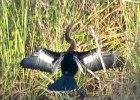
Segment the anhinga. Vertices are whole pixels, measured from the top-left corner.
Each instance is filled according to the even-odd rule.
[[[71,38],[70,39],[71,33],[71,29],[72,25],[69,25],[66,29],[65,33],[65,37],[66,41],[70,44],[70,46],[66,52],[54,52],[44,48],[45,49],[41,49],[34,53],[26,57],[21,61],[21,65],[23,68],[27,68],[39,70],[52,73],[60,66],[61,66],[61,68],[62,76],[52,83],[53,84],[48,85],[48,90],[57,91],[68,91],[73,90],[78,88],[74,75],[77,73],[78,69],[78,68],[83,70],[81,71],[86,71],[86,69],[87,69],[94,72],[103,69],[101,61],[98,52],[97,54],[97,49],[93,49],[88,51],[83,52],[79,52],[75,51],[76,47],[76,45],[75,41]],[[102,56],[106,69],[115,67],[119,67],[123,65],[123,62],[117,54],[110,51],[105,50],[101,49],[101,52]]]

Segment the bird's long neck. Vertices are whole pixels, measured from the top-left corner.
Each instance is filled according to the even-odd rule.
[[[70,48],[69,46],[68,51],[72,51],[76,50],[76,41],[75,43],[74,39],[71,38],[71,31],[72,25],[71,24],[67,26],[65,33],[65,37],[66,41],[70,44]]]

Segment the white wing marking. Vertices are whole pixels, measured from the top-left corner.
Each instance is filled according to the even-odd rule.
[[[60,66],[61,63],[64,57],[63,53],[56,62],[55,60],[55,63],[53,64],[53,68],[56,66]]]
[[[82,63],[80,62],[76,56],[74,56],[74,60],[75,60],[78,67],[83,74],[85,74],[84,68],[82,67]],[[87,68],[83,65],[85,68],[85,69]]]
[[[40,52],[39,56],[38,56],[40,59],[46,61],[44,62],[52,63],[54,59],[54,58],[51,57],[43,52]]]
[[[98,53],[93,53],[95,54],[91,54],[83,58],[84,65],[85,64],[87,64],[93,62],[91,61],[96,61],[96,60],[98,57]]]

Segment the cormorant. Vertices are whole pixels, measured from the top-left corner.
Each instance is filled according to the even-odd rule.
[[[48,85],[48,90],[57,91],[68,91],[73,90],[78,88],[76,81],[74,77],[78,70],[78,67],[81,71],[85,72],[86,70],[87,69],[93,72],[103,69],[102,65],[97,49],[93,49],[88,51],[82,52],[80,52],[76,51],[76,45],[75,41],[71,38],[70,39],[71,33],[71,29],[72,25],[68,25],[65,32],[65,37],[66,41],[70,44],[70,46],[66,52],[54,52],[44,48],[39,50],[36,52],[26,57],[21,61],[21,65],[23,68],[27,68],[39,70],[52,73],[55,72],[56,69],[61,66],[61,68],[62,76],[55,81],[54,82],[54,83]],[[102,49],[101,48],[101,53],[106,69],[110,68],[123,66],[123,62],[117,54],[113,52]]]

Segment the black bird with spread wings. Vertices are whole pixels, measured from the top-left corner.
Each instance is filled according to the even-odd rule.
[[[34,53],[24,58],[21,62],[21,66],[24,68],[28,68],[32,69],[39,70],[51,73],[55,72],[55,70],[61,66],[61,68],[62,76],[52,83],[53,84],[48,85],[48,90],[55,91],[70,91],[78,88],[76,81],[74,77],[78,70],[78,68],[84,73],[87,69],[93,72],[98,71],[103,69],[102,65],[97,49],[93,49],[88,51],[82,52],[75,51],[76,47],[76,45],[75,41],[71,38],[70,37],[71,33],[70,31],[72,26],[70,25],[66,28],[65,37],[66,41],[71,44],[70,45],[70,46],[66,52],[55,52],[45,49],[41,49]],[[123,66],[123,62],[124,64],[122,57],[119,57],[117,54],[110,51],[105,50],[101,49],[101,53],[106,69],[110,68],[119,67]]]

